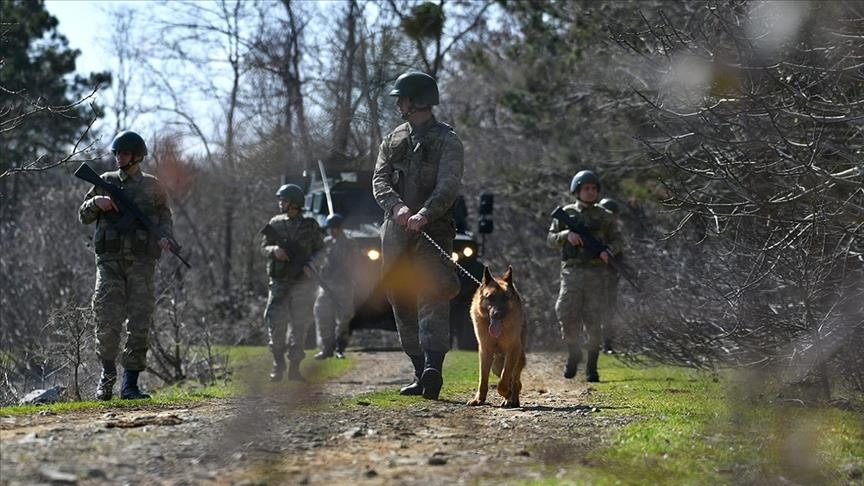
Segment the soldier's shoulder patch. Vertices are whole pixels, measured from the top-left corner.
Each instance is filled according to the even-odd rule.
[[[401,125],[400,125],[387,135],[385,142],[391,147],[395,147],[403,143],[410,138],[410,126],[407,122]]]

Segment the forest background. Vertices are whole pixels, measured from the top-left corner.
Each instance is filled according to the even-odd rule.
[[[496,194],[495,231],[486,243],[484,259],[496,273],[510,265],[527,304],[532,349],[560,348],[555,314],[559,256],[544,244],[552,208],[573,199],[567,187],[574,172],[590,167],[602,176],[602,194],[624,202],[622,221],[628,240],[627,263],[638,271],[641,293],[623,284],[618,346],[626,360],[652,360],[708,369],[726,365],[745,366],[759,382],[783,383],[800,399],[828,400],[842,392],[864,393],[864,245],[861,240],[864,222],[864,9],[860,2],[462,1],[419,2],[402,0],[325,2],[263,1],[152,2],[145,12],[120,5],[112,11],[111,56],[100,73],[79,74],[62,28],[39,1],[1,0],[0,107],[0,403],[12,403],[33,387],[65,382],[79,396],[93,387],[95,375],[89,302],[95,280],[89,228],[77,222],[77,209],[88,186],[71,175],[82,161],[106,171],[112,167],[107,148],[114,133],[129,127],[145,135],[151,153],[143,168],[158,175],[169,190],[177,238],[196,268],[187,272],[173,258],[163,257],[158,274],[159,304],[151,337],[150,372],[164,382],[219,379],[226,373],[214,344],[258,343],[267,284],[256,231],[275,212],[274,192],[283,178],[314,168],[318,159],[331,166],[372,168],[382,135],[401,122],[388,92],[398,74],[414,68],[437,77],[443,94],[437,118],[454,126],[465,145],[464,194]],[[469,211],[476,213],[477,200],[467,197]]]

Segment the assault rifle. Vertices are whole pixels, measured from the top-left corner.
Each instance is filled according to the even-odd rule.
[[[561,222],[571,231],[578,234],[582,240],[583,246],[588,253],[587,260],[597,257],[601,252],[608,249],[608,246],[592,235],[585,225],[571,217],[563,208],[559,206],[551,214],[551,216]],[[638,291],[642,291],[639,287],[631,278],[633,274],[632,270],[626,267],[615,259],[611,252],[608,252],[609,256],[608,261],[609,265],[616,271],[631,285]]]
[[[294,240],[287,238],[282,238],[276,229],[267,223],[260,231],[269,241],[273,241],[289,255],[288,269],[287,273],[291,278],[295,278],[303,272],[304,268],[308,268],[313,278],[330,296],[335,305],[339,307],[336,294],[330,288],[323,280],[318,271],[311,265],[309,256],[305,250]]]
[[[287,238],[282,238],[278,231],[269,224],[266,224],[260,231],[269,241],[273,241],[288,254],[289,258],[287,273],[289,277],[293,278],[297,277],[303,272],[303,268],[309,263],[309,256],[305,250],[295,240]]]
[[[169,249],[188,269],[192,266],[179,254],[182,248],[176,240],[171,236],[165,233],[125,195],[122,188],[114,184],[103,179],[90,167],[86,163],[82,163],[80,167],[74,172],[75,176],[94,185],[108,192],[121,214],[125,213],[138,220],[146,229],[151,235],[155,235],[159,239],[164,238],[168,240],[170,245]]]

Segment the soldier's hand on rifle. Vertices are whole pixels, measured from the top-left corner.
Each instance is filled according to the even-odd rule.
[[[283,248],[279,247],[274,252],[274,256],[275,256],[277,260],[284,261],[289,261],[290,259],[289,255],[287,253]]]
[[[160,248],[164,251],[168,251],[172,248],[172,244],[170,240],[166,238],[163,237],[158,240],[158,244]]]
[[[93,198],[96,206],[102,211],[108,211],[112,210],[117,211],[118,209],[112,198],[109,196],[96,196]]]
[[[399,204],[394,208],[393,213],[394,221],[401,226],[406,226],[411,215],[411,211],[405,204]]]
[[[427,224],[428,220],[426,217],[418,213],[410,217],[407,222],[407,228],[410,230],[419,232]]]
[[[603,262],[608,264],[610,256],[609,252],[606,250],[604,250],[600,252],[599,257]]]
[[[583,243],[582,239],[578,233],[571,231],[567,234],[567,239],[570,244],[574,246],[581,246],[584,244]]]

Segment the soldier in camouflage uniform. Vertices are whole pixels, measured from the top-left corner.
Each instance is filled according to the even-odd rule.
[[[345,349],[349,338],[349,325],[354,313],[353,272],[358,260],[359,248],[356,242],[345,234],[342,228],[344,219],[340,214],[334,213],[327,218],[325,225],[328,235],[324,240],[324,250],[319,275],[322,282],[318,289],[314,307],[314,314],[320,351],[313,358],[323,359],[335,356],[340,359],[344,358]]]
[[[577,202],[562,207],[570,216],[583,223],[592,235],[607,245],[607,249],[592,257],[583,246],[582,238],[557,220],[553,220],[548,233],[547,242],[551,247],[560,249],[562,253],[559,296],[556,305],[556,312],[561,326],[562,336],[568,349],[568,359],[564,372],[565,378],[574,378],[582,356],[582,331],[587,334],[587,353],[586,379],[590,382],[599,382],[600,378],[597,368],[602,336],[602,325],[608,314],[606,293],[609,269],[607,261],[619,251],[621,245],[620,236],[613,215],[596,205],[601,187],[599,179],[593,171],[584,170],[577,173],[572,179],[570,189],[577,197]]]
[[[151,234],[129,211],[120,213],[114,200],[100,188],[95,187],[87,193],[79,210],[79,220],[84,224],[96,223],[93,244],[96,256],[96,283],[92,302],[96,329],[96,353],[102,364],[102,371],[96,393],[96,399],[111,400],[117,377],[116,362],[125,321],[126,342],[122,354],[123,378],[120,395],[124,399],[150,398],[138,386],[139,373],[145,369],[148,338],[155,306],[154,287],[155,265],[163,250],[169,249],[173,225],[166,193],[157,179],[141,170],[140,164],[148,152],[143,138],[135,132],[125,130],[115,137],[111,146],[118,170],[102,173],[101,178],[122,188],[125,194],[161,230],[162,235]]]
[[[372,182],[375,199],[386,214],[382,228],[382,252],[385,275],[398,281],[389,282],[388,297],[392,305],[402,347],[414,366],[414,381],[400,390],[402,395],[422,395],[428,399],[437,399],[443,384],[442,374],[444,357],[450,347],[449,324],[450,299],[458,294],[460,287],[454,268],[443,260],[441,254],[420,232],[425,232],[449,255],[452,251],[455,234],[453,208],[460,189],[463,170],[463,146],[452,128],[436,120],[431,108],[439,103],[438,87],[434,78],[421,72],[409,72],[399,76],[390,95],[397,97],[397,105],[405,122],[385,137],[381,144]]]
[[[321,230],[315,219],[302,217],[301,212],[305,199],[304,190],[293,184],[285,184],[280,187],[276,194],[279,201],[280,214],[271,218],[268,225],[278,237],[261,236],[261,253],[268,258],[267,271],[269,278],[269,294],[264,316],[269,331],[269,346],[274,362],[270,377],[271,381],[281,381],[286,368],[285,354],[288,354],[288,379],[294,381],[304,381],[300,371],[300,363],[305,356],[303,347],[307,333],[312,324],[316,285],[307,266],[308,262],[324,246]]]

